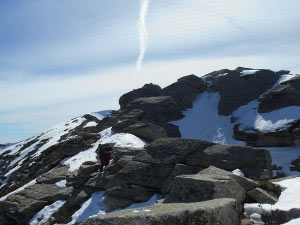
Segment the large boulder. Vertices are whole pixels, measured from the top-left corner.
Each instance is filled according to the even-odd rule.
[[[167,131],[162,127],[149,122],[132,120],[128,119],[129,120],[125,120],[118,123],[112,127],[112,131],[115,133],[129,133],[134,135],[146,141],[150,142],[155,140],[159,138],[164,138],[168,137]]]
[[[174,100],[175,101],[180,105],[182,109],[189,108],[191,108],[193,102],[198,95],[205,90],[206,90],[207,87],[204,81],[200,78],[195,75],[191,75],[185,76],[179,79],[174,83],[162,89],[162,94],[168,96],[172,96]]]
[[[251,73],[249,68],[238,68],[235,70],[229,70],[224,74],[220,74],[215,76],[211,76],[206,79],[212,81],[212,90],[220,93],[220,100],[218,108],[219,115],[229,116],[230,114],[241,106],[244,105],[257,98],[262,94],[266,92],[268,89],[272,88],[278,79],[280,75],[270,70],[257,70]]]
[[[249,179],[243,176],[240,176],[228,171],[223,170],[213,166],[211,166],[201,171],[197,174],[207,175],[218,176],[227,176],[233,178],[240,186],[244,188],[245,191],[249,191],[254,189],[255,188],[260,186],[256,181]]]
[[[123,114],[127,114],[133,110],[137,109],[142,111],[143,113],[139,116],[138,120],[154,121],[156,123],[164,123],[168,121],[177,120],[183,117],[180,107],[173,99],[171,96],[160,96],[156,97],[146,97],[138,98],[128,103],[122,112]]]
[[[185,164],[193,166],[205,167],[214,166],[225,170],[232,171],[237,168],[241,169],[247,177],[254,176],[263,179],[268,179],[272,177],[271,168],[271,158],[270,153],[266,150],[262,149],[243,146],[232,146],[216,144],[199,151],[196,151],[188,156]]]
[[[259,113],[264,113],[290,106],[300,106],[300,75],[294,78],[280,84],[268,93],[262,96],[259,100],[260,102],[258,110]]]
[[[155,204],[151,206],[141,208],[124,210],[119,212],[115,212],[91,218],[82,223],[82,225],[95,225],[99,224],[106,225],[113,225],[117,224],[128,225],[141,225],[139,224],[149,225],[170,224],[175,225],[198,224],[209,225],[216,224],[239,225],[239,217],[235,207],[235,202],[233,199],[223,198],[214,200],[201,202],[189,203],[160,204]]]
[[[171,193],[167,197],[164,202],[166,203],[183,202],[199,202],[213,199],[222,198],[235,198],[240,205],[245,199],[245,190],[232,178],[228,176],[224,175],[217,175],[203,174],[199,173],[192,175],[183,175],[175,177],[173,187]]]
[[[125,94],[120,97],[119,102],[121,109],[125,108],[128,103],[138,98],[145,97],[151,97],[160,96],[161,94],[161,88],[157,85],[151,83],[149,84],[145,84],[142,88],[136,89]]]

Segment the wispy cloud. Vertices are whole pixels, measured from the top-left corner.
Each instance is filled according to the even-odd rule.
[[[146,22],[146,17],[149,5],[149,0],[141,0],[141,5],[139,21],[138,27],[139,29],[140,50],[140,52],[138,58],[136,62],[136,71],[138,72],[141,70],[142,64],[146,50],[147,46],[147,32],[146,25],[145,20]]]

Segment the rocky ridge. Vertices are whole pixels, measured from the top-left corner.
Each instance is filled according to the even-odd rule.
[[[181,138],[179,127],[168,122],[184,118],[183,111],[192,107],[195,99],[203,92],[218,92],[221,96],[218,108],[219,115],[231,115],[238,108],[256,99],[260,102],[258,112],[268,112],[286,107],[299,105],[294,95],[300,95],[297,91],[299,76],[276,85],[282,75],[289,74],[289,71],[254,70],[240,67],[235,70],[224,70],[212,72],[202,78],[192,75],[182,77],[176,82],[164,88],[151,84],[147,84],[122,96],[119,101],[121,109],[101,118],[94,114],[89,114],[70,120],[62,126],[56,141],[54,137],[48,135],[51,130],[32,138],[1,150],[2,185],[0,191],[2,198],[0,203],[2,224],[26,224],[34,215],[45,207],[61,200],[66,202],[48,219],[47,224],[59,223],[64,225],[72,220],[72,216],[91,195],[98,191],[105,191],[107,212],[124,208],[134,203],[145,202],[158,192],[165,195],[164,201],[144,209],[146,213],[135,213],[131,210],[110,213],[87,220],[84,224],[164,224],[166,219],[174,224],[222,224],[222,220],[229,224],[239,224],[244,202],[275,202],[277,198],[251,178],[267,180],[272,178],[271,159],[270,153],[266,150],[253,147],[223,145],[203,140]],[[77,170],[70,170],[71,164],[64,164],[68,158],[76,156],[96,146],[105,136],[102,132],[110,128],[114,134],[129,133],[148,142],[144,147],[135,148],[129,147],[115,147],[116,155],[112,163],[101,174],[97,170],[97,160],[82,162]],[[268,133],[253,129],[251,133],[244,130],[237,123],[234,128],[235,139],[246,141],[249,146],[292,146],[299,145],[299,120],[295,120],[275,131]],[[244,173],[245,178],[230,172],[238,168]],[[29,185],[18,191],[24,184]],[[236,120],[232,115],[232,121]]]

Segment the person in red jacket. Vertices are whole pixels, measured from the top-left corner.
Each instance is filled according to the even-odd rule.
[[[99,168],[100,172],[102,172],[104,167],[105,167],[109,164],[111,159],[114,157],[115,153],[111,144],[99,144],[99,145],[96,151],[101,162],[101,164],[99,164]]]

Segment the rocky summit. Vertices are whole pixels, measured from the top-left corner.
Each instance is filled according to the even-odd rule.
[[[41,224],[65,224],[106,225],[171,224],[190,225],[194,224],[227,225],[250,224],[279,224],[299,217],[296,198],[289,200],[291,206],[284,205],[281,209],[280,193],[287,190],[291,193],[290,183],[297,184],[300,170],[300,77],[285,70],[277,71],[239,67],[235,70],[223,69],[199,76],[193,75],[185,76],[164,88],[151,83],[122,95],[119,100],[120,109],[87,114],[72,119],[38,135],[14,144],[0,144],[0,224],[6,225]],[[106,143],[113,145],[114,155],[103,171],[99,171],[100,161],[96,152],[98,145]],[[262,210],[265,204],[274,205],[274,210]],[[295,175],[279,181],[271,179]],[[254,204],[260,204],[262,208],[257,208]]]

